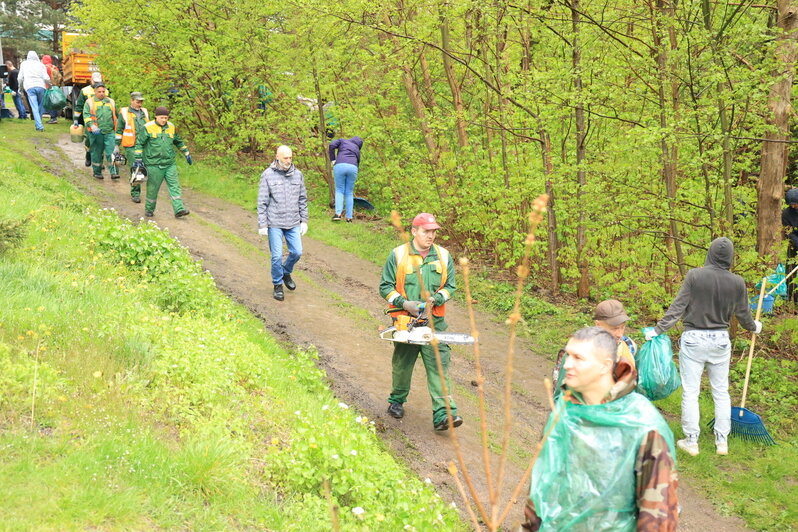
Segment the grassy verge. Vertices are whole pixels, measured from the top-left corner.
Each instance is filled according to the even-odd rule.
[[[65,182],[39,169],[41,163],[27,138],[48,142],[60,131],[53,128],[38,136],[22,124],[5,125],[0,130],[0,200],[6,206],[0,220],[0,391],[0,510],[4,528],[15,530],[156,529],[225,530],[230,529],[331,530],[330,502],[340,507],[341,530],[463,529],[456,512],[385,450],[369,421],[335,399],[315,365],[314,352],[286,352],[264,331],[261,323],[216,290],[212,278],[175,242],[150,222],[135,226],[118,218],[113,211],[101,210]],[[330,498],[325,497],[324,480],[329,482]]]
[[[755,530],[798,530],[798,502],[795,495],[798,484],[798,467],[794,458],[798,447],[798,424],[794,415],[798,405],[798,368],[794,345],[798,344],[798,320],[789,317],[767,320],[761,344],[769,347],[769,355],[756,359],[750,387],[749,407],[764,417],[768,428],[780,444],[773,447],[763,447],[736,439],[731,440],[729,457],[715,457],[711,431],[705,430],[701,438],[702,454],[695,458],[680,454],[678,458],[683,477],[714,501],[721,512],[740,516]],[[398,242],[387,220],[349,224],[332,223],[324,201],[311,202],[310,236],[352,253],[381,267],[388,252]],[[553,359],[571,331],[593,323],[586,305],[581,308],[569,303],[551,303],[527,290],[522,299],[522,332],[536,351]],[[254,210],[260,167],[221,173],[227,177],[219,179],[219,170],[197,164],[187,174],[186,185]],[[496,276],[484,271],[472,276],[473,295],[483,313],[501,319],[512,309],[514,288],[511,283],[494,280]],[[681,438],[680,417],[680,391],[657,405],[668,415],[675,435]],[[734,403],[741,396],[745,363],[734,359],[731,374],[731,392]],[[307,178],[312,196],[326,199],[326,189],[318,175],[309,171]],[[702,421],[714,417],[708,388],[701,397]],[[746,348],[746,340],[740,339],[734,351],[738,354]],[[639,332],[634,329],[628,332],[642,342]],[[670,334],[676,341],[678,330]],[[464,297],[461,289],[457,297]]]

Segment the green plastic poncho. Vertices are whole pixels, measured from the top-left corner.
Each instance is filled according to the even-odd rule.
[[[583,531],[588,532],[611,531],[635,531],[637,522],[635,465],[638,452],[649,431],[656,430],[665,440],[674,459],[675,453],[672,433],[665,421],[649,400],[634,392],[601,405],[586,405],[567,402],[561,397],[555,406],[561,417],[549,436],[533,469],[530,496],[541,521],[541,531]],[[552,413],[546,428],[547,432],[555,417]]]

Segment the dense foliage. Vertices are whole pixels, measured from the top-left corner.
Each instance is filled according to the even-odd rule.
[[[768,92],[774,80],[776,30],[773,10],[753,3],[583,1],[514,4],[474,2],[470,0],[324,3],[310,0],[289,4],[278,2],[156,1],[131,10],[126,4],[88,0],[72,12],[101,49],[100,63],[118,96],[134,89],[147,92],[151,106],[169,101],[175,119],[199,146],[225,154],[249,153],[265,162],[276,144],[285,142],[297,147],[297,161],[320,184],[325,171],[318,113],[296,100],[298,96],[336,102],[326,113],[338,135],[361,135],[366,142],[358,187],[384,211],[392,207],[407,215],[422,209],[439,213],[451,244],[502,267],[514,264],[519,255],[527,210],[533,198],[547,190],[553,198],[548,234],[542,234],[533,268],[536,286],[597,297],[634,294],[637,305],[653,309],[665,302],[687,268],[702,264],[707,243],[715,236],[731,235],[740,250],[737,270],[752,280],[766,273],[755,250],[757,181],[762,138],[768,127]],[[326,201],[323,188],[314,199]]]

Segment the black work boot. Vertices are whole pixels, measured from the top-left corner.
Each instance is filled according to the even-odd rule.
[[[189,210],[184,208],[176,213],[175,212],[175,217],[178,218],[184,217],[190,214],[190,212]]]
[[[86,167],[91,167],[92,164],[91,159],[91,155],[89,151],[87,151],[85,157],[85,161],[84,163]]]
[[[285,285],[285,287],[292,291],[296,289],[296,284],[293,280],[290,274],[284,274],[283,277],[283,281]]]
[[[402,403],[389,403],[389,406],[386,412],[391,416],[397,419],[401,419],[404,415],[404,409]]]
[[[438,423],[433,426],[436,431],[446,431],[449,427],[449,421],[448,416]],[[453,427],[458,427],[463,424],[463,419],[458,415],[454,415],[452,421]]]
[[[283,285],[281,284],[275,284],[274,287],[273,298],[279,301],[283,301],[284,300],[284,296]]]

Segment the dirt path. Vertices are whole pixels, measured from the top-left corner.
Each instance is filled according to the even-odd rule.
[[[376,422],[382,439],[422,478],[429,478],[444,498],[463,506],[445,466],[454,457],[453,440],[448,433],[435,433],[431,426],[430,402],[422,367],[418,363],[405,417],[401,422],[385,415],[390,384],[391,345],[377,338],[378,326],[388,324],[383,314],[384,304],[377,292],[380,270],[372,264],[313,239],[313,227],[303,241],[304,253],[294,274],[298,287],[281,304],[272,299],[266,241],[258,236],[255,212],[186,189],[183,196],[192,215],[182,219],[174,219],[166,192],[162,191],[154,220],[187,246],[213,275],[219,287],[258,315],[270,331],[293,345],[315,346],[336,394]],[[517,346],[513,391],[513,428],[503,492],[506,501],[520,477],[548,414],[546,393],[542,385],[543,376],[550,374],[551,363],[521,345]],[[137,221],[143,216],[143,205],[130,202],[128,182],[96,181],[83,165],[83,146],[71,143],[65,134],[55,147],[38,142],[38,150],[52,162],[51,171],[77,184],[82,190],[97,197],[103,206],[115,208],[121,215]],[[477,486],[486,486],[482,454],[476,389],[472,384],[475,375],[472,350],[455,347],[453,353],[452,375],[458,407],[466,423],[456,431],[462,453]],[[503,378],[508,336],[504,327],[486,319],[479,323],[488,410],[487,432],[498,449],[502,416]],[[710,503],[682,481],[679,496],[683,509],[680,531],[730,531],[747,530],[740,519],[719,516]],[[465,309],[456,304],[449,310],[450,331],[469,331]],[[526,485],[505,523],[514,529],[520,520]],[[241,246],[230,233],[255,247]],[[494,479],[498,462],[493,454]]]

